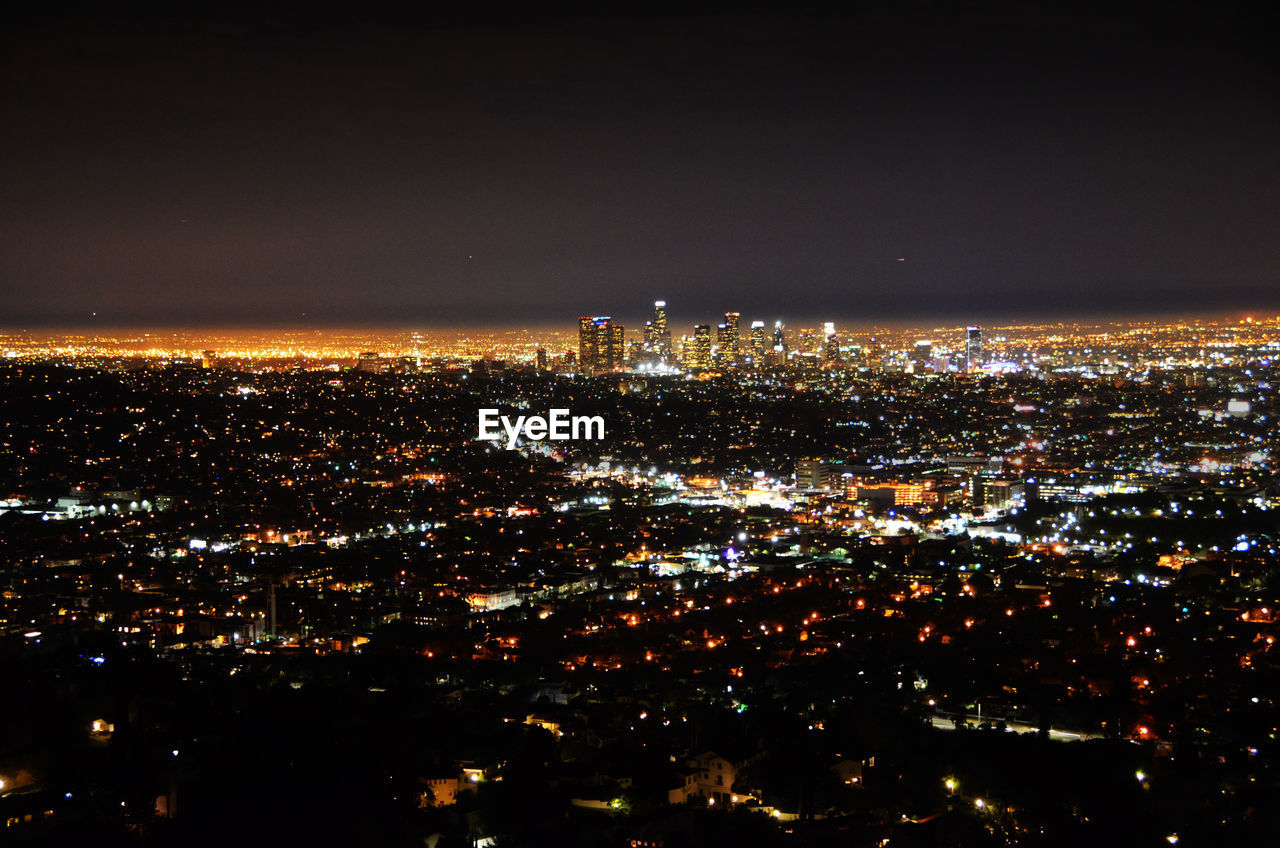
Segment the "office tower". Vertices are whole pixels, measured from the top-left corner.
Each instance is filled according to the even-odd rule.
[[[536,365],[536,370],[541,371],[548,371],[548,355],[545,348],[539,347],[536,351],[535,357]]]
[[[738,350],[733,328],[728,323],[720,323],[717,328],[716,349],[716,360],[720,363],[727,366],[735,366],[738,361]]]
[[[423,364],[423,356],[421,350],[422,342],[422,338],[420,334],[414,333],[411,337],[413,345],[413,351],[412,362],[414,369],[421,372]]]
[[[840,359],[838,336],[834,327],[833,322],[825,322],[823,329],[824,336],[823,341],[823,357],[826,363],[831,364],[838,363]]]
[[[579,319],[579,349],[578,356],[580,373],[589,374],[594,373],[597,356],[597,340],[596,319],[582,315]]]
[[[751,325],[750,336],[750,354],[753,366],[759,367],[763,365],[765,361],[766,350],[765,325],[763,321],[753,321]]]
[[[742,353],[740,331],[740,313],[734,312],[726,312],[725,317],[723,338],[720,343],[721,347],[721,354],[725,362],[729,364],[738,364],[741,360]]]
[[[922,373],[932,361],[932,342],[928,340],[916,341],[911,358],[915,373]]]
[[[966,354],[965,371],[974,373],[983,363],[983,352],[982,331],[979,326],[971,326],[967,328],[966,345],[965,350]]]
[[[772,340],[772,349],[774,353],[779,354],[784,357],[788,351],[784,326],[782,320],[775,321]]]
[[[874,369],[879,369],[883,368],[885,352],[883,343],[876,336],[872,336],[864,348],[867,364]]]
[[[625,330],[623,325],[610,323],[605,345],[606,357],[605,370],[612,372],[625,370],[626,366],[625,345]]]
[[[673,350],[672,343],[672,336],[667,323],[666,302],[660,300],[655,302],[653,325],[655,333],[655,346],[654,351],[660,355],[663,360],[669,362],[672,357]]]
[[[622,370],[625,366],[624,329],[623,325],[613,323],[609,316],[582,317],[579,320],[579,372],[585,374],[594,374]]]
[[[783,321],[775,321],[772,337],[772,341],[767,358],[770,365],[776,367],[785,364],[788,353]]]
[[[700,324],[695,326],[693,339],[687,348],[686,357],[686,365],[690,368],[711,368],[711,328],[709,324]]]
[[[643,342],[642,349],[646,352],[652,352],[656,353],[659,345],[658,340],[658,331],[654,321],[646,321],[644,328]]]
[[[216,367],[217,357],[215,350],[204,350],[202,354],[201,367],[206,370],[212,369]]]

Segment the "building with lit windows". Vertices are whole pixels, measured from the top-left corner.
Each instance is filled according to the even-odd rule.
[[[971,373],[978,369],[983,363],[983,343],[981,326],[971,326],[967,328],[965,354],[965,370]]]

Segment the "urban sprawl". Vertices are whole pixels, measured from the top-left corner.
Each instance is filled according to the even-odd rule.
[[[1242,844],[1275,831],[1280,784],[1280,553],[1280,317],[897,329],[716,320],[676,330],[660,300],[641,330],[595,315],[550,330],[0,332],[0,834],[20,845],[92,837],[96,844],[224,844],[249,838],[313,844],[448,845],[909,845]],[[512,417],[561,408],[605,422],[602,439],[490,441],[476,438],[479,409]]]

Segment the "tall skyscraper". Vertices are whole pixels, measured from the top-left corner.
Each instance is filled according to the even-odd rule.
[[[915,373],[922,373],[932,361],[932,342],[928,340],[921,340],[916,342],[912,354],[912,361]]]
[[[654,303],[654,318],[652,322],[654,333],[654,345],[653,350],[666,362],[671,361],[673,352],[672,336],[668,326],[665,301],[659,300]]]
[[[579,318],[579,373],[592,374],[623,370],[625,365],[624,329],[623,325],[613,323],[609,316],[584,317]]]
[[[625,329],[623,325],[609,323],[607,338],[605,345],[606,361],[603,370],[612,372],[625,370],[626,366],[625,335]]]
[[[736,346],[732,328],[726,323],[720,323],[717,328],[715,360],[723,365],[730,366],[736,365],[738,361]]]
[[[711,367],[711,328],[709,324],[700,324],[695,326],[693,338],[687,347],[686,358],[686,366],[690,368],[698,368],[705,369]]]
[[[884,346],[877,336],[872,336],[864,347],[866,362],[872,368],[878,370],[882,369],[884,364],[885,352]]]
[[[831,364],[840,362],[839,344],[838,337],[833,322],[825,322],[823,328],[824,335],[823,340],[823,357],[826,363]]]
[[[774,326],[772,338],[772,344],[768,356],[769,364],[776,367],[784,365],[788,355],[788,350],[783,321],[777,320]]]
[[[536,350],[535,357],[535,366],[537,371],[548,371],[548,355],[545,348],[540,347]]]
[[[726,312],[720,341],[721,357],[726,364],[737,365],[741,360],[741,341],[739,324],[740,320],[740,313],[734,312]]]
[[[594,373],[597,360],[598,351],[596,322],[604,319],[581,316],[579,320],[579,372],[589,375]]]
[[[971,326],[967,328],[966,345],[966,371],[971,373],[977,370],[983,364],[983,348],[982,331],[980,326]]]
[[[763,321],[753,321],[751,325],[749,349],[753,365],[758,368],[764,364],[766,353],[765,325]]]

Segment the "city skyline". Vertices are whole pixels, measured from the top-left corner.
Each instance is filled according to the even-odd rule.
[[[792,331],[751,319],[747,346],[734,345],[733,311],[701,324],[689,369],[640,369],[663,349],[664,300],[647,335],[634,332],[617,366],[616,324],[601,315],[563,322],[553,351],[539,333],[270,334],[0,337],[0,671],[23,686],[0,725],[0,825],[22,845],[91,839],[161,845],[225,843],[260,809],[260,832],[309,843],[454,844],[699,845],[711,840],[795,848],[930,841],[979,847],[1257,842],[1274,829],[1280,551],[1279,316],[1214,322],[988,327],[852,338],[830,323]],[[551,421],[572,419],[597,428],[562,439]],[[345,803],[316,810],[338,784]]]
[[[546,4],[212,3],[130,8],[73,1],[25,5],[2,20],[0,157],[0,682],[0,844],[22,846],[376,845],[380,848],[818,848],[1264,845],[1280,828],[1280,66],[1274,56],[1280,8],[1235,1],[1051,0]]]

